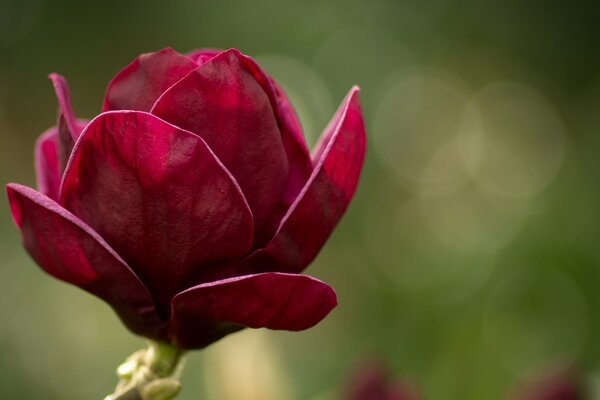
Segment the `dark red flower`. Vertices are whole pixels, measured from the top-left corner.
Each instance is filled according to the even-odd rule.
[[[392,377],[385,364],[378,360],[367,360],[360,363],[357,369],[353,374],[347,386],[343,399],[346,400],[418,400],[419,396],[414,386],[406,381]]]
[[[572,371],[564,370],[540,377],[534,381],[521,384],[515,392],[515,393],[508,397],[513,400],[583,400],[588,397],[584,395],[582,382],[578,375]]]
[[[201,348],[242,327],[301,330],[314,326],[336,306],[335,292],[326,283],[299,273],[314,259],[346,209],[355,191],[365,152],[365,133],[356,87],[350,91],[310,155],[295,114],[282,90],[253,60],[236,50],[199,50],[184,56],[168,48],[155,53],[143,54],[117,74],[108,86],[102,113],[90,122],[74,119],[65,79],[56,74],[49,75],[58,96],[59,114],[57,126],[44,133],[37,142],[35,155],[38,191],[14,183],[7,186],[12,213],[29,254],[50,275],[85,289],[109,303],[130,330],[145,337],[172,343],[184,348]]]

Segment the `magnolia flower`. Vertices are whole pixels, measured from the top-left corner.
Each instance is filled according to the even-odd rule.
[[[365,133],[356,87],[351,89],[310,154],[296,116],[283,91],[253,60],[234,49],[224,51],[202,50],[186,55],[168,49],[141,55],[117,74],[108,86],[102,113],[89,122],[74,117],[65,80],[57,74],[50,75],[58,98],[59,114],[57,126],[42,134],[36,144],[35,155],[38,190],[11,183],[7,188],[13,219],[20,230],[25,248],[42,269],[54,277],[80,287],[106,301],[133,333],[184,349],[202,348],[230,333],[246,327],[291,330],[305,330],[322,320],[336,304],[336,294],[330,286],[301,272],[313,260],[344,213],[356,189],[365,151]]]

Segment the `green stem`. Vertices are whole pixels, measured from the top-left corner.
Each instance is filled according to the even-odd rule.
[[[178,377],[181,367],[181,362],[183,354],[183,350],[165,343],[151,342],[146,350],[141,350],[131,355],[117,370],[117,374],[121,378],[114,392],[110,395],[103,400],[170,400],[176,397],[180,390],[180,384]]]

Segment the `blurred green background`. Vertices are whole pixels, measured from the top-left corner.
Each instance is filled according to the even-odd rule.
[[[56,104],[47,73],[59,72],[69,79],[75,111],[82,118],[94,117],[100,109],[106,82],[138,54],[170,46],[182,52],[198,47],[237,48],[255,57],[285,88],[300,115],[309,143],[313,143],[351,84],[359,83],[368,132],[369,148],[361,184],[347,215],[308,272],[334,285],[341,305],[317,327],[304,333],[243,331],[189,357],[181,399],[236,400],[336,399],[356,361],[369,354],[385,358],[395,373],[417,383],[424,399],[461,400],[504,399],[518,381],[529,381],[554,368],[574,368],[592,382],[600,364],[600,24],[600,2],[417,0],[308,0],[296,2],[270,0],[158,1],[0,0],[0,179],[34,185],[32,150],[37,135],[55,122]],[[114,367],[145,342],[130,335],[107,306],[82,291],[49,278],[34,265],[20,245],[3,195],[0,200],[0,399],[99,399],[115,385]]]

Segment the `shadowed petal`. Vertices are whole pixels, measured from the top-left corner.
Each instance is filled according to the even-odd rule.
[[[163,92],[198,66],[197,64],[187,57],[178,53],[172,49],[167,48],[157,52],[142,54],[117,74],[108,85],[103,106],[103,111],[116,110],[130,110],[149,111],[156,100]]]
[[[308,179],[312,170],[308,149],[296,114],[288,98],[280,87],[251,57],[240,54],[241,58],[249,71],[265,91],[271,102],[281,134],[282,140],[289,164],[289,173],[280,208],[277,212],[277,218],[281,218]],[[219,54],[223,50],[213,49],[197,49],[186,55],[198,63],[202,64]]]
[[[35,143],[34,158],[37,186],[38,190],[42,193],[54,200],[58,199],[61,177],[60,169],[57,151],[58,143],[58,129],[53,127],[42,133]]]
[[[276,270],[286,272],[300,272],[315,258],[344,213],[356,189],[365,153],[365,131],[358,96],[358,88],[354,87],[348,94],[314,150],[313,162],[315,166],[312,175],[294,203],[285,215],[273,240],[263,249],[257,251],[245,261],[249,270],[259,271]]]
[[[182,284],[190,274],[212,262],[239,258],[247,252],[252,242],[252,215],[236,182],[202,139],[190,132],[184,131],[148,113],[135,111],[118,111],[101,114],[90,123],[75,147],[64,177],[60,203],[91,225],[129,264],[143,280],[155,298],[160,313],[164,317],[169,312],[171,296],[183,289]]]
[[[272,212],[283,192],[288,175],[288,163],[281,137],[269,98],[245,65],[242,57],[237,50],[230,50],[221,53],[203,64],[174,85],[159,98],[153,108],[152,113],[173,124],[195,133],[203,138],[237,180],[251,208],[255,224],[255,241],[259,242],[274,233],[277,224],[272,221]]]
[[[58,135],[57,149],[59,164],[62,173],[65,167],[75,142],[79,136],[83,128],[82,124],[76,121],[72,107],[68,85],[65,78],[58,74],[53,73],[48,76],[54,88],[58,103],[58,117],[57,121]]]
[[[40,135],[35,144],[34,151],[34,159],[37,187],[39,191],[54,200],[58,201],[63,167],[60,166],[58,150],[59,146],[59,139],[58,128],[52,127]],[[83,130],[89,121],[83,120],[78,120],[74,123],[78,130]]]
[[[8,184],[7,192],[14,221],[20,229],[25,248],[42,269],[56,278],[77,286],[103,299],[112,306],[124,322],[133,332],[148,336],[153,336],[161,322],[158,318],[150,294],[132,270],[94,230],[55,202],[35,190],[16,184]]]
[[[310,328],[322,320],[337,304],[335,292],[330,286],[321,281],[306,275],[275,273],[263,273],[232,278],[196,286],[176,295],[172,302],[172,334],[174,342],[185,348],[201,348],[225,335],[243,327],[298,331]]]
[[[278,124],[289,164],[289,174],[283,200],[283,211],[281,217],[289,207],[307,180],[312,170],[308,149],[296,114],[289,100],[283,91],[273,79],[249,56],[239,54],[248,70],[265,91],[271,102]],[[223,50],[213,49],[197,49],[186,55],[201,65],[218,54]]]

